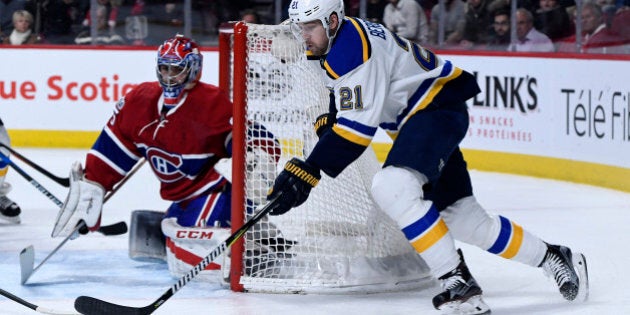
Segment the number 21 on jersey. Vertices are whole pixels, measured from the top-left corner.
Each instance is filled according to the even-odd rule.
[[[347,87],[341,87],[339,90],[339,94],[340,104],[339,109],[343,111],[344,110],[363,109],[362,89],[361,85],[357,85],[353,88]],[[329,88],[331,95],[334,95],[334,89]]]

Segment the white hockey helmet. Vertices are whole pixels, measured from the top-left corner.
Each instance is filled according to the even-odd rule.
[[[320,20],[324,28],[329,39],[329,47],[336,34],[330,34],[330,16],[335,12],[339,20],[339,25],[337,31],[343,20],[345,15],[344,10],[344,4],[343,0],[292,0],[289,6],[288,12],[290,21],[293,25],[297,25],[297,23],[303,23]]]

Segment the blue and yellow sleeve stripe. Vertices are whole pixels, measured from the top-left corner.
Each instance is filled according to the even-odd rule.
[[[337,135],[346,140],[364,147],[367,147],[371,142],[373,138],[377,131],[377,127],[373,127],[369,126],[353,121],[349,120],[345,118],[339,118],[337,122],[332,129]]]

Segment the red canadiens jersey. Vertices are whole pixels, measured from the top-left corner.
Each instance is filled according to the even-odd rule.
[[[177,106],[162,114],[162,89],[158,82],[149,82],[138,85],[118,102],[112,116],[104,128],[87,156],[86,165],[86,178],[99,183],[108,191],[130,171],[139,159],[144,158],[148,161],[154,173],[161,182],[160,194],[163,199],[171,201],[182,201],[199,195],[205,192],[222,188],[228,182],[213,167],[218,160],[230,156],[231,146],[231,132],[232,104],[216,86],[200,82],[186,94]]]

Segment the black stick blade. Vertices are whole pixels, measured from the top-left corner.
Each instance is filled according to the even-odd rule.
[[[113,225],[101,226],[97,231],[107,236],[119,235],[127,233],[128,229],[127,225],[124,221],[120,221],[120,222],[112,224]]]
[[[109,315],[113,314],[120,315],[141,315],[150,314],[157,308],[151,305],[144,307],[133,307],[120,305],[108,302],[87,296],[80,296],[75,300],[74,307],[80,313],[86,315]]]

